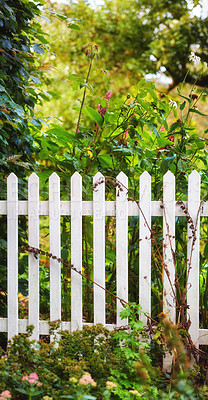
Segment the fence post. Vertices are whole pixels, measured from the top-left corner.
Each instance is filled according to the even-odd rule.
[[[54,172],[49,179],[49,221],[50,243],[50,252],[57,257],[60,258],[61,253],[60,234],[60,180],[59,176]],[[55,259],[50,258],[50,321],[61,320],[61,264]],[[51,341],[53,341],[55,337],[51,336]]]
[[[122,172],[120,172],[116,179],[117,183],[116,192],[116,277],[117,295],[128,303],[128,179],[126,175]],[[123,307],[119,300],[117,300],[117,326],[127,325],[129,320],[125,319],[121,320],[120,313]]]
[[[29,310],[29,325],[33,325],[34,329],[32,335],[30,336],[30,340],[39,340],[39,254],[36,259],[33,253],[28,253],[28,276]],[[39,246],[39,179],[35,173],[32,173],[28,180],[28,245],[38,248]]]
[[[81,175],[76,171],[71,178],[71,263],[78,271],[82,272],[82,179]],[[82,329],[82,276],[76,272],[72,270],[71,273],[71,331],[78,329]]]
[[[164,262],[163,271],[163,309],[164,313],[168,315],[172,323],[175,323],[175,257],[175,178],[173,174],[169,171],[163,176],[163,258]]]
[[[98,172],[93,179],[93,185],[96,185],[93,192],[93,258],[94,280],[103,287],[105,287],[105,180],[102,174]],[[96,285],[94,285],[94,323],[100,323],[105,324],[105,291]]]
[[[7,269],[7,288],[8,292],[7,303],[8,333],[8,339],[12,339],[12,337],[18,334],[18,180],[14,173],[11,173],[7,179]]]
[[[163,310],[165,314],[167,314],[172,323],[175,324],[176,310],[175,305],[176,299],[175,276],[175,210],[175,176],[169,171],[163,176],[163,263],[164,261],[163,270]],[[163,360],[163,369],[167,371],[171,371],[172,359],[172,355],[168,353]]]
[[[142,311],[150,315],[151,315],[151,176],[145,171],[140,177],[139,202],[140,209],[139,212],[139,271],[139,303],[142,307]],[[140,318],[143,323],[146,324],[147,320],[146,316],[142,314]]]
[[[199,346],[199,340],[198,342],[199,334],[199,266],[200,244],[200,187],[201,179],[199,174],[195,170],[189,175],[188,182],[188,211],[190,216],[192,220],[188,223],[187,244],[187,304],[189,307],[186,315],[190,317],[191,324],[189,330],[190,335],[193,342],[196,346]]]

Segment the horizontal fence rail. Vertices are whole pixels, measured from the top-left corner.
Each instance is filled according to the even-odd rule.
[[[99,172],[93,177],[93,201],[82,201],[82,177],[76,172],[71,178],[71,201],[64,201],[60,200],[60,179],[55,172],[49,177],[49,201],[39,201],[39,179],[36,174],[32,173],[28,180],[28,201],[18,200],[18,179],[12,172],[7,179],[7,200],[0,200],[0,215],[7,215],[7,318],[0,318],[0,332],[8,332],[8,339],[19,333],[25,333],[28,325],[34,325],[32,339],[39,339],[39,335],[49,335],[49,321],[40,320],[39,309],[39,257],[34,257],[33,253],[28,253],[28,319],[18,319],[18,216],[28,216],[28,245],[39,249],[39,216],[49,216],[49,240],[50,252],[60,259],[61,249],[61,216],[71,216],[71,263],[77,271],[82,272],[82,216],[93,216],[93,280],[101,286],[94,285],[94,323],[101,323],[109,329],[127,324],[129,320],[121,320],[119,313],[124,305],[117,299],[117,314],[116,324],[106,324],[106,293],[101,287],[105,288],[105,217],[112,216],[116,218],[116,295],[128,303],[128,217],[139,216],[139,235],[138,239],[139,259],[139,289],[138,300],[144,312],[151,315],[151,219],[158,216],[163,218],[163,261],[169,277],[164,273],[163,286],[163,310],[174,323],[176,310],[173,296],[175,275],[173,254],[175,250],[175,218],[186,216],[188,212],[195,226],[195,241],[187,240],[187,266],[189,267],[188,280],[187,302],[189,306],[188,312],[191,320],[190,333],[194,344],[208,345],[208,329],[199,329],[199,269],[200,217],[208,217],[208,202],[200,202],[200,175],[194,170],[190,175],[188,181],[188,200],[182,203],[175,200],[175,177],[169,170],[163,177],[163,201],[151,201],[151,177],[146,171],[140,176],[139,198],[138,202],[128,198],[128,177],[122,172],[117,176],[116,193],[116,201],[105,200],[105,177]],[[71,331],[82,328],[83,324],[82,285],[82,276],[72,269],[71,274],[71,321],[61,321],[61,329]],[[56,258],[50,257],[50,321],[61,320],[62,303],[61,294],[61,265]],[[191,237],[193,231],[188,224],[187,237]],[[141,316],[142,321],[146,324],[146,316]]]

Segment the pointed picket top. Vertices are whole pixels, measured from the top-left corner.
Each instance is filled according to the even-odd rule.
[[[77,180],[75,179],[79,180],[77,179],[82,179],[82,177],[77,171],[71,176],[71,180]],[[53,172],[52,176],[54,174]]]
[[[94,201],[105,200],[105,177],[99,172],[97,172],[95,176],[93,178],[93,189],[94,187],[93,193],[93,197]]]
[[[145,171],[141,174],[140,179],[145,179],[145,178],[149,179],[150,178],[151,180],[151,175],[146,171]]]
[[[96,181],[100,181],[98,180],[103,178],[104,180],[104,177],[101,172],[98,171],[94,176],[93,179],[93,181],[98,182]]]
[[[164,174],[163,179],[163,180],[167,181],[172,180],[176,179],[175,178],[174,174],[169,170]]]
[[[140,178],[139,183],[140,181],[140,190],[139,188],[140,194],[140,201],[141,203],[142,199],[146,197],[146,194],[148,197],[148,195],[146,191],[147,189],[149,194],[149,190],[151,190],[151,175],[146,171],[145,171],[141,174]],[[150,194],[150,201],[151,199],[151,192]]]
[[[18,182],[18,179],[16,175],[12,172],[12,174],[11,172],[7,179],[7,182],[9,183],[12,182],[10,183],[14,183]]]
[[[49,183],[50,181],[53,182],[54,181],[55,182],[59,182],[60,180],[60,178],[57,173],[53,172],[50,176],[49,179]]]
[[[29,177],[28,180],[28,200],[34,200],[34,196],[36,196],[37,189],[38,191],[39,189],[39,179],[37,175],[36,175],[34,171]]]
[[[193,193],[195,189],[196,191],[196,186],[200,189],[201,175],[195,170],[193,171],[192,171],[190,175],[188,177],[189,191],[192,188]],[[193,185],[195,186],[193,190]]]
[[[39,179],[36,173],[34,172],[29,176],[28,180],[30,181],[31,180],[35,180]]]
[[[116,191],[117,197],[123,198],[121,197],[126,197],[126,196],[128,192],[128,178],[126,174],[121,171],[118,175],[117,174],[116,180],[118,184],[121,184],[121,189],[123,190],[120,190],[119,186],[117,186]]]
[[[10,179],[12,178],[10,177],[15,177],[17,179],[16,175],[12,172],[11,172],[8,177],[7,180]]]
[[[105,191],[105,177],[99,172],[98,172],[94,175],[93,180],[94,195],[97,192],[99,192],[103,190]]]
[[[163,200],[166,201],[175,201],[175,178],[174,174],[170,171],[167,171],[165,175],[163,177]]]
[[[15,201],[17,204],[16,203],[16,208],[13,209],[13,212],[11,209],[11,213],[10,217],[11,219],[11,215],[15,216],[17,212],[18,213],[18,180],[17,176],[13,173],[12,173],[8,176],[7,181],[7,203],[9,203]]]
[[[195,177],[200,177],[200,174],[195,170],[193,170],[189,175],[189,177],[192,177],[197,176]]]

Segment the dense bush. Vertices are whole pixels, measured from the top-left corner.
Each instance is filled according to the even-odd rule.
[[[205,399],[208,389],[203,381],[199,387],[194,386],[194,372],[190,372],[189,360],[179,334],[178,329],[169,322],[164,316],[161,320],[160,326],[161,332],[161,344],[163,337],[164,343],[161,350],[172,353],[173,357],[172,373],[168,374],[162,371],[161,365],[154,365],[152,361],[151,344],[145,337],[142,323],[138,320],[141,308],[131,303],[122,312],[123,317],[129,317],[129,330],[118,329],[110,332],[101,325],[90,326],[84,326],[83,330],[72,332],[62,331],[59,345],[55,342],[48,344],[42,341],[36,342],[30,341],[27,335],[22,334],[13,338],[6,351],[1,351],[0,368],[0,391],[10,395],[15,399],[32,398],[43,399],[52,399],[56,400],[69,398],[82,400],[93,399],[131,400],[139,397],[145,400],[156,399],[171,399],[192,400],[197,398]],[[158,335],[154,335],[152,342],[157,341]]]

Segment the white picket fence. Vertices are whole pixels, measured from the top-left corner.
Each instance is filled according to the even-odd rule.
[[[7,179],[7,201],[0,200],[0,215],[7,215],[7,231],[8,259],[7,263],[8,279],[8,311],[7,318],[0,318],[0,332],[8,332],[8,339],[17,334],[26,332],[27,325],[34,325],[34,329],[32,339],[38,339],[40,335],[49,335],[49,321],[39,320],[39,258],[35,258],[33,254],[29,253],[28,269],[29,291],[29,312],[28,319],[18,319],[18,215],[28,215],[28,245],[39,248],[39,216],[49,216],[50,252],[60,258],[61,251],[60,216],[71,216],[71,262],[80,272],[82,269],[82,216],[93,216],[93,261],[94,281],[105,287],[105,216],[116,216],[116,270],[117,296],[128,302],[128,216],[139,216],[139,236],[138,240],[139,256],[139,289],[138,300],[144,312],[151,315],[151,236],[150,229],[152,216],[163,216],[163,256],[174,288],[174,268],[173,253],[175,246],[175,217],[184,216],[184,212],[175,199],[175,177],[170,171],[165,174],[163,180],[163,201],[151,201],[151,177],[146,171],[140,176],[139,205],[134,201],[130,201],[127,194],[128,182],[127,176],[121,171],[116,180],[122,185],[123,191],[116,187],[116,201],[105,201],[105,179],[99,172],[94,176],[93,184],[102,181],[93,192],[93,201],[82,201],[82,177],[76,172],[71,179],[71,201],[60,201],[60,179],[55,172],[49,177],[49,201],[39,201],[39,179],[34,172],[28,179],[28,201],[18,201],[18,179],[12,172]],[[194,170],[190,175],[188,181],[188,200],[185,204],[196,227],[196,240],[193,248],[191,239],[187,241],[187,259],[191,264],[188,287],[187,300],[189,307],[188,312],[191,321],[190,334],[195,345],[204,344],[208,345],[208,329],[199,329],[199,257],[200,235],[200,216],[208,216],[208,205],[205,201],[199,212],[200,204],[200,175]],[[70,330],[81,329],[83,324],[82,283],[82,276],[71,270],[71,321],[61,321],[61,328]],[[50,321],[61,320],[61,267],[57,260],[50,258]],[[105,291],[94,284],[94,323],[101,323],[112,330],[113,325],[106,325],[106,312]],[[169,315],[171,320],[175,321],[175,305],[170,282],[164,273],[164,312]],[[117,300],[117,326],[125,325],[127,321],[120,318],[119,313],[122,307],[121,303]],[[193,235],[188,225],[187,237]],[[142,320],[147,321],[144,315]]]

